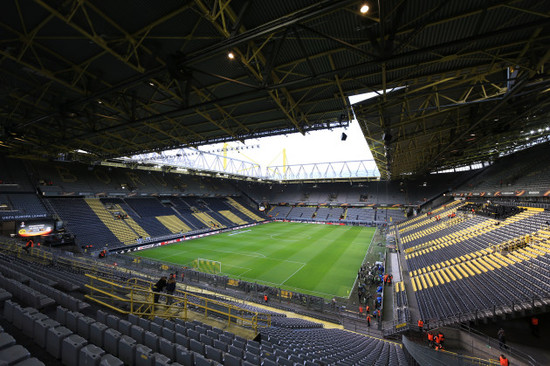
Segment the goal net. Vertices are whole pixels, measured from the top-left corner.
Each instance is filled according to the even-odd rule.
[[[221,273],[221,263],[222,262],[213,260],[202,258],[198,258],[193,261],[193,268],[199,271],[207,273],[217,274]]]

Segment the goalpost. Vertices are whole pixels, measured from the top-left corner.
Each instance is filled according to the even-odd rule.
[[[202,272],[214,274],[218,274],[221,273],[222,268],[222,263],[219,261],[212,260],[203,258],[198,258],[194,260],[193,261],[193,268],[197,270]]]

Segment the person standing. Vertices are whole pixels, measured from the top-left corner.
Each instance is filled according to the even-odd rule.
[[[418,327],[418,329],[421,333],[423,330],[424,323],[422,319],[419,319],[417,323]]]
[[[506,343],[505,332],[503,328],[500,328],[497,333],[498,338],[499,342],[499,349],[501,349],[502,350],[507,348]]]
[[[444,344],[444,334],[440,331],[438,334],[439,343],[443,348]]]
[[[439,332],[438,334],[434,336],[435,348],[437,350],[443,350],[444,348],[444,338],[443,333]]]
[[[176,276],[171,274],[169,279],[168,280],[166,285],[166,289],[167,295],[171,295],[166,297],[166,304],[169,305],[173,302],[173,298],[172,297],[176,289]]]
[[[536,316],[532,316],[531,319],[531,324],[532,334],[536,337],[540,336],[539,335],[539,320]]]
[[[34,243],[32,239],[29,239],[23,248],[28,254],[29,252],[29,251],[34,245]]]
[[[369,314],[367,314],[366,318],[367,322],[367,326],[370,327],[371,323],[371,315]]]
[[[167,284],[167,280],[166,276],[162,276],[153,287],[152,289],[154,293],[154,303],[158,303],[159,302],[160,294],[165,288]]]
[[[509,360],[502,354],[501,354],[499,358],[500,365],[503,366],[510,366]]]

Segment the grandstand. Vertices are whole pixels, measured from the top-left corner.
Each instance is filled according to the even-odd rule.
[[[550,279],[550,3],[546,1],[434,1],[284,0],[268,2],[241,0],[150,1],[4,0],[0,20],[0,365],[141,365],[145,366],[484,365],[523,365],[549,365]],[[335,157],[356,136],[367,144],[373,159],[364,161],[357,148],[345,161],[296,163],[283,152],[282,165],[258,163],[260,145],[252,139],[297,134],[313,138],[319,129],[336,137],[316,145]],[[429,342],[427,331],[446,336]]]

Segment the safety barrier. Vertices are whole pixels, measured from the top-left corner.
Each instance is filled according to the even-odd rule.
[[[251,329],[257,333],[259,328],[271,326],[271,315],[250,310],[216,300],[179,290],[172,295],[152,291],[153,282],[137,278],[132,278],[121,284],[95,276],[87,274],[91,282],[85,287],[90,291],[85,297],[90,300],[98,303],[120,313],[127,314],[134,314],[141,317],[153,317],[189,319],[189,310],[202,315],[206,318],[209,317],[218,321],[225,321],[229,325],[237,325]]]
[[[419,365],[436,365],[457,366],[461,365],[494,366],[499,365],[499,361],[490,359],[485,359],[463,355],[443,350],[437,351],[428,347],[416,343],[410,340],[407,336],[403,336],[402,340],[406,353],[410,354]]]

